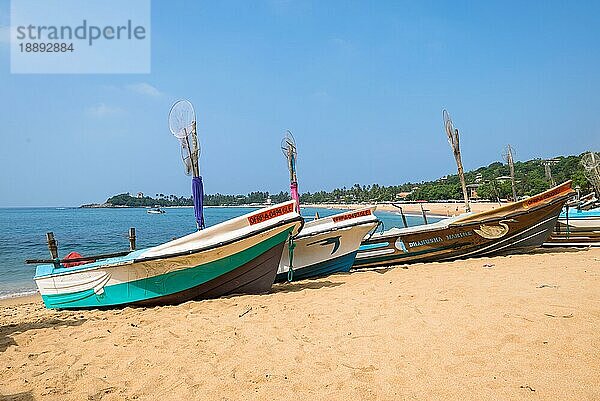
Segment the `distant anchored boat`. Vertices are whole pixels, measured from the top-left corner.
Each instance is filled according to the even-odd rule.
[[[155,208],[152,208],[148,210],[147,211],[148,214],[163,214],[166,212],[163,210],[159,208],[161,207],[155,206]]]

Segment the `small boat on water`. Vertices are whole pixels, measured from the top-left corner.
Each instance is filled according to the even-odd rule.
[[[306,223],[298,235],[284,248],[276,280],[280,282],[296,280],[342,272],[348,272],[352,266],[361,241],[367,233],[375,228],[379,222],[374,213],[375,207],[368,207],[321,218],[316,218],[312,221]],[[298,212],[300,209],[300,201],[297,182],[296,168],[297,148],[292,133],[288,131],[282,142],[282,151],[288,162],[288,167],[290,174],[290,192]]]
[[[147,211],[148,214],[164,214],[165,212],[164,210],[160,209],[161,208],[157,206],[154,208],[152,208],[148,210]]]
[[[409,263],[441,261],[472,257],[524,252],[540,246],[549,236],[558,219],[562,207],[574,192],[571,188],[571,180],[549,190],[524,200],[481,213],[466,213],[430,224],[404,228],[394,228],[382,233],[374,234],[362,242],[354,264],[354,268],[386,266]]]
[[[149,305],[172,304],[195,299],[212,298],[232,294],[251,294],[268,292],[274,282],[283,249],[290,235],[296,235],[302,224],[302,219],[294,209],[294,202],[290,201],[247,214],[155,247],[133,251],[123,256],[92,261],[80,265],[69,267],[76,259],[38,266],[34,279],[47,308],[88,308],[121,305]]]
[[[544,246],[600,246],[600,208],[585,210],[573,209],[568,207],[562,211],[550,237],[544,244]]]

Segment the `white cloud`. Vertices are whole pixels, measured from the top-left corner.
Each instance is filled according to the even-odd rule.
[[[127,89],[136,93],[147,96],[152,97],[159,97],[163,95],[157,88],[147,83],[143,82],[144,83],[139,83],[135,84],[127,85]]]
[[[93,117],[99,118],[118,114],[122,113],[122,110],[116,107],[112,107],[107,105],[103,103],[98,104],[87,108],[85,113]]]

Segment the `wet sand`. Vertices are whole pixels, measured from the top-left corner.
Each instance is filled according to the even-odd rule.
[[[415,265],[384,270],[335,275],[316,280],[279,285],[269,295],[233,297],[166,307],[78,311],[45,311],[38,296],[0,301],[0,400],[316,400],[335,399],[366,400],[600,400],[600,249],[579,251],[539,251],[534,254]]]

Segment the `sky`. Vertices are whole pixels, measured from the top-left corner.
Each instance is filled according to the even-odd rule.
[[[279,146],[286,129],[293,131],[298,147],[299,192],[333,189],[358,183],[388,185],[434,179],[455,172],[456,166],[442,126],[442,109],[447,107],[460,131],[463,163],[467,171],[500,160],[505,146],[510,142],[518,160],[573,154],[600,149],[600,89],[599,2],[529,1],[409,1],[313,1],[291,0],[243,1],[152,1],[151,74],[89,74],[43,75],[11,74],[8,31],[10,2],[0,1],[0,207],[71,206],[102,201],[121,192],[190,195],[190,181],[183,171],[178,143],[169,132],[167,118],[171,103],[184,97],[195,105],[202,151],[200,165],[206,192],[238,194],[256,190],[276,192],[289,189],[287,167]]]

